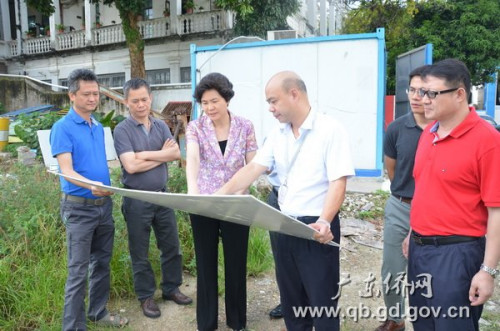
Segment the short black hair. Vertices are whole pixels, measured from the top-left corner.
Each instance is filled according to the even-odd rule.
[[[224,98],[226,102],[230,101],[234,95],[233,85],[226,76],[215,72],[216,73],[211,73],[203,77],[195,88],[194,97],[198,103],[201,103],[201,99],[204,93],[209,90],[215,90]]]
[[[422,76],[423,71],[430,65],[422,65],[424,66],[420,66],[412,70],[409,75],[409,81],[410,83],[413,78],[413,77],[418,76]]]
[[[148,94],[151,94],[151,89],[149,83],[143,79],[139,78],[132,78],[124,84],[123,88],[123,92],[125,100],[128,99],[130,89],[131,90],[137,90],[143,87],[146,87]]]
[[[98,83],[98,81],[97,77],[94,72],[88,69],[76,69],[71,72],[68,77],[68,92],[75,94],[79,89],[80,87],[80,81],[94,82]]]
[[[468,100],[471,92],[471,84],[470,73],[468,69],[465,64],[461,61],[456,59],[445,59],[434,64],[426,67],[422,74],[422,78],[424,78],[424,80],[426,76],[433,76],[445,80],[447,86],[451,88],[462,86],[465,90],[467,94]]]

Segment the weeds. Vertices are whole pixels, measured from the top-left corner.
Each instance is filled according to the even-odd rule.
[[[383,219],[384,215],[384,209],[386,201],[390,194],[390,193],[386,192],[382,190],[378,190],[371,194],[368,194],[368,198],[372,201],[374,205],[368,210],[362,210],[357,213],[356,217],[360,219],[367,220]]]
[[[60,330],[64,297],[64,288],[67,274],[65,230],[59,216],[59,203],[60,191],[58,177],[48,174],[43,166],[27,167],[15,165],[8,169],[3,169],[0,178],[0,254],[0,330]],[[113,195],[115,227],[115,237],[111,270],[111,298],[135,298],[134,292],[126,226],[120,211],[121,203],[121,195]],[[257,275],[268,270],[273,266],[267,231],[251,228],[248,257],[248,275]],[[176,211],[179,233],[183,254],[184,270],[195,275],[195,259],[191,228],[187,213]],[[186,193],[185,170],[176,167],[169,167],[169,191],[177,193]],[[150,249],[152,267],[160,280],[160,269],[159,254],[153,234]],[[112,185],[119,186],[120,168],[111,169]]]

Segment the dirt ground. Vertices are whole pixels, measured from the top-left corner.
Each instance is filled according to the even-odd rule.
[[[351,282],[343,286],[339,305],[344,308],[351,307],[369,307],[373,313],[378,307],[384,307],[382,296],[377,297],[377,292],[380,288],[380,282],[381,250],[357,244],[343,237],[344,244],[341,253],[341,279],[347,279],[348,275]],[[179,306],[170,301],[164,302],[160,299],[161,295],[158,291],[157,296],[162,315],[159,319],[152,319],[144,317],[137,301],[133,300],[113,302],[111,308],[120,311],[130,319],[130,326],[127,330],[153,331],[160,330],[174,331],[196,330],[196,311],[195,304],[187,306]],[[279,302],[279,296],[273,272],[270,272],[258,278],[249,278],[247,284],[248,299],[247,320],[247,328],[256,331],[281,331],[286,329],[282,319],[272,321],[268,316],[268,312]],[[490,326],[481,327],[481,330],[498,330],[500,326],[500,284],[498,280],[494,296],[486,306],[484,315],[490,316]],[[375,316],[368,318],[361,318],[357,321],[350,315],[341,320],[342,325],[341,330],[347,331],[356,330],[362,331],[375,329],[380,323]],[[196,294],[196,279],[186,274],[181,290],[195,300]],[[225,331],[230,329],[225,326],[224,300],[222,296],[219,301],[219,330]],[[368,293],[366,289],[370,272],[376,277],[371,298],[359,297]],[[406,331],[412,331],[411,323],[407,323]]]
[[[365,286],[363,280],[367,278],[370,272],[377,276],[380,266],[380,250],[354,244],[357,248],[348,247],[349,251],[345,249],[341,249],[341,279],[345,279],[349,273],[351,282],[342,287],[342,296],[339,302],[341,306],[364,304],[369,306],[382,304],[382,298],[359,298],[358,291],[364,292]],[[164,302],[161,298],[161,293],[157,292],[156,298],[163,315],[157,319],[145,318],[136,300],[113,302],[110,308],[115,311],[119,310],[130,319],[130,330],[152,331],[161,330],[196,330],[196,309],[195,304],[187,306],[179,306],[170,301]],[[247,329],[259,331],[278,331],[285,330],[283,319],[273,320],[269,318],[268,313],[279,301],[279,296],[273,270],[259,278],[249,277],[247,284],[247,300],[248,304],[247,313]],[[181,291],[195,300],[196,296],[196,278],[185,274]],[[350,328],[344,330],[366,330],[376,326],[379,322],[373,321],[362,321],[355,323],[346,320],[345,324]],[[224,298],[222,296],[219,301],[219,330],[231,330],[225,326]],[[349,263],[342,263],[348,259]]]
[[[382,216],[384,199],[366,192],[362,193],[347,193],[342,214],[342,222],[350,218],[355,218],[356,211],[370,209],[374,216],[367,225],[371,226],[370,230],[363,229],[362,233],[370,233],[364,240],[368,245],[359,244],[360,236],[342,237],[340,256],[341,282],[345,280],[345,285],[341,286],[341,296],[339,300],[339,305],[344,316],[341,320],[341,331],[364,331],[373,330],[381,323],[376,313],[378,309],[384,307],[383,298],[381,294],[381,282],[380,271],[382,260],[382,250],[374,247],[381,247],[383,220]],[[111,311],[120,311],[130,319],[128,330],[149,331],[163,330],[170,331],[196,330],[196,308],[195,303],[188,306],[179,306],[170,301],[165,302],[161,300],[161,294],[158,290],[156,294],[157,301],[162,312],[162,316],[157,319],[146,318],[142,313],[138,301],[133,299],[110,302]],[[270,319],[268,313],[280,301],[273,269],[266,274],[259,277],[249,277],[247,283],[247,329],[257,331],[281,331],[286,330],[282,319],[274,320]],[[481,326],[481,331],[500,330],[500,282],[497,278],[494,296],[485,305]],[[189,275],[185,275],[181,291],[192,298],[196,303],[196,279]],[[219,297],[219,330],[225,331],[230,330],[225,323],[224,297]],[[344,236],[353,229],[347,225],[341,222]],[[367,312],[367,308],[373,314],[369,317],[361,317],[355,312]],[[411,323],[407,321],[406,326],[407,331],[413,331]],[[369,192],[374,192],[379,185],[375,185]]]

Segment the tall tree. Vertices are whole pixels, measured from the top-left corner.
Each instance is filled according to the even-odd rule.
[[[140,32],[138,23],[141,21],[145,6],[145,0],[104,0],[103,3],[110,6],[115,5],[119,12],[120,18],[122,22],[122,28],[126,39],[126,43],[129,49],[129,53],[131,66],[131,78],[146,78],[144,55],[144,51],[145,43]],[[92,3],[96,3],[100,0],[91,0]]]
[[[226,9],[236,10],[236,21],[234,31],[234,35],[255,35],[265,39],[268,30],[281,30],[289,28],[286,20],[288,16],[295,14],[300,8],[300,4],[298,0],[270,0],[266,1],[256,0],[216,0],[217,4]]]
[[[410,27],[412,33],[408,45],[413,46],[425,43],[432,43],[434,47],[434,59],[455,58],[462,60],[467,66],[471,73],[473,84],[479,85],[491,80],[491,74],[497,71],[500,66],[500,2],[496,0],[465,0],[441,1],[432,1],[418,2],[416,6],[417,12]]]
[[[500,4],[499,0],[457,0],[453,1],[439,0],[417,1],[412,0],[404,1],[376,0],[368,1],[357,1],[358,7],[351,10],[346,18],[343,33],[354,33],[371,32],[378,27],[386,27],[386,43],[388,51],[388,93],[394,93],[395,59],[400,54],[428,43],[432,43],[434,51],[433,57],[435,61],[447,58],[457,58],[465,62],[471,73],[473,84],[481,84],[490,79],[490,75],[495,72],[500,64]]]
[[[385,28],[386,47],[388,51],[387,82],[387,93],[392,94],[395,90],[395,62],[397,55],[408,51],[407,45],[401,41],[410,38],[410,31],[408,27],[415,12],[415,2],[412,0],[406,1],[406,6],[401,1],[379,0],[371,1],[351,1],[351,3],[357,2],[359,6],[356,6],[349,11],[343,23],[341,31],[346,34],[355,33],[365,33],[372,32],[381,27]]]

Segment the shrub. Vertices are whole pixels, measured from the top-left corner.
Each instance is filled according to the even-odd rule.
[[[22,114],[18,116],[19,123],[13,128],[16,134],[24,143],[26,145],[32,149],[37,149],[38,154],[40,154],[40,149],[37,134],[37,130],[44,130],[51,129],[54,123],[62,117],[57,112],[49,112],[43,114],[37,113],[27,114]]]
[[[97,121],[99,121],[103,126],[104,127],[110,127],[112,131],[113,131],[117,124],[118,124],[126,118],[122,115],[120,115],[114,116],[114,114],[115,110],[111,110],[110,112],[106,114],[103,112],[97,112],[93,113],[93,115]]]

